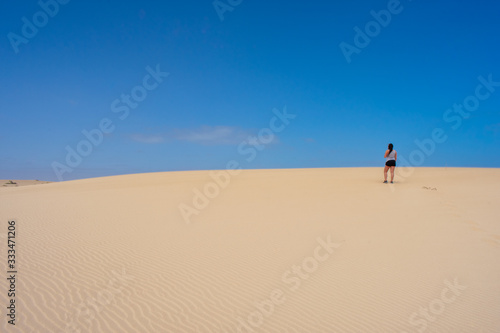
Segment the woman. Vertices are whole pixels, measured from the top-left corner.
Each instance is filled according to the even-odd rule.
[[[394,177],[394,172],[396,165],[397,156],[397,152],[393,149],[393,145],[391,142],[388,146],[388,150],[385,153],[384,158],[386,158],[386,162],[384,170],[384,183],[387,183],[387,173],[390,168],[391,174],[391,183],[393,183]]]

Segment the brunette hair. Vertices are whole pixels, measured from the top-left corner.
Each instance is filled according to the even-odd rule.
[[[388,146],[389,152],[389,154],[392,153],[393,149],[393,145],[391,142]]]

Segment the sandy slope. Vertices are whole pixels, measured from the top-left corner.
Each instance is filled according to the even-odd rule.
[[[0,277],[1,331],[18,332],[403,332],[500,332],[500,169],[452,169],[420,168],[393,184],[381,184],[381,168],[352,168],[348,169],[247,170],[214,184],[209,172],[172,172],[110,177],[33,186],[0,188]],[[11,218],[16,220],[16,327],[7,324],[7,256],[6,237],[8,222]],[[192,198],[205,187],[212,199]]]

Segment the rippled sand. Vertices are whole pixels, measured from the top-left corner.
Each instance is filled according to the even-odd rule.
[[[342,168],[333,169],[247,170],[237,174],[204,171],[155,173],[110,177],[28,186],[0,186],[0,270],[7,278],[7,229],[9,220],[16,220],[17,271],[16,294],[16,326],[8,325],[6,313],[8,283],[0,283],[1,331],[18,332],[396,332],[500,332],[500,169],[418,168],[412,171],[400,169],[395,184],[382,184],[382,168]]]

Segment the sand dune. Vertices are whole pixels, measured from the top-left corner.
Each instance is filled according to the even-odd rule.
[[[52,182],[50,182],[37,180],[0,180],[0,186],[3,187],[15,187],[33,185],[47,184]]]
[[[9,325],[5,311],[9,301],[7,283],[0,284],[0,303],[3,309],[0,327],[3,332],[389,332],[500,332],[500,169],[418,168],[411,172],[401,169],[395,184],[382,184],[382,168],[331,169],[247,170],[237,174],[204,171],[139,174],[46,184],[42,186],[0,187],[0,272],[7,277],[7,229],[9,220],[16,220],[16,326]]]

